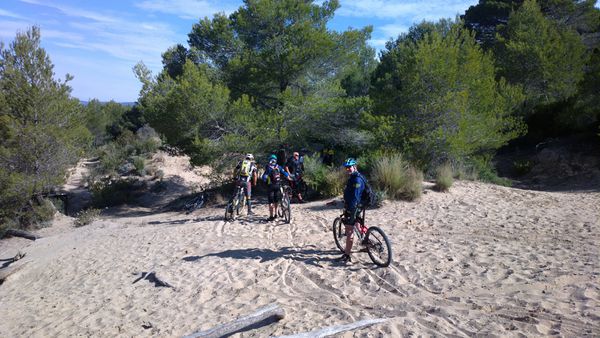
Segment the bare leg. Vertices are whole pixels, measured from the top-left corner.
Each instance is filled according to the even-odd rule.
[[[270,217],[273,218],[274,214],[274,204],[272,203],[269,204],[269,209]]]
[[[346,240],[345,253],[346,255],[350,255],[353,244],[353,226],[349,225],[345,225],[346,235]]]

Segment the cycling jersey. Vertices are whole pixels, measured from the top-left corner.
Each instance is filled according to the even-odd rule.
[[[237,174],[237,178],[239,181],[246,182],[250,182],[252,177],[256,173],[257,169],[256,165],[253,161],[250,163],[250,167],[242,172],[242,166],[246,165],[247,163],[243,162],[248,160],[243,160],[245,161],[239,161],[235,169]]]
[[[360,202],[362,193],[365,188],[364,180],[360,176],[357,170],[350,175],[344,191],[344,199],[345,207],[347,211],[353,214]]]

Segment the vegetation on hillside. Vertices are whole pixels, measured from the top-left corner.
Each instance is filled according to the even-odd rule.
[[[94,181],[112,182],[126,169],[141,175],[146,170],[145,159],[162,141],[185,151],[195,163],[215,163],[250,151],[260,158],[284,146],[315,151],[332,149],[337,160],[349,155],[361,159],[361,166],[389,197],[416,198],[421,193],[418,188],[402,193],[397,181],[409,172],[412,181],[435,176],[442,191],[451,186],[453,175],[479,178],[506,185],[495,173],[491,161],[497,149],[522,136],[532,139],[585,132],[597,134],[600,115],[600,13],[595,1],[543,0],[482,0],[467,10],[463,18],[418,23],[386,45],[379,58],[368,44],[373,27],[333,31],[326,26],[340,6],[337,0],[319,2],[295,0],[246,0],[236,12],[200,19],[188,33],[188,45],[175,45],[163,53],[163,71],[154,75],[140,62],[133,70],[143,85],[136,106],[129,108],[113,103],[103,104],[94,99],[84,106],[70,96],[69,75],[62,81],[54,79],[52,63],[40,45],[40,30],[36,27],[18,35],[8,47],[0,47],[0,223],[26,225],[40,219],[26,214],[48,215],[43,196],[64,181],[66,168],[82,155],[98,155],[102,163]],[[341,188],[334,182],[340,175],[336,168],[323,165],[315,155],[308,160],[307,181],[323,195],[337,194]],[[401,158],[401,168],[384,168],[395,164]]]

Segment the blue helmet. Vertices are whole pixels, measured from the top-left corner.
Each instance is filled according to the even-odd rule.
[[[273,160],[277,161],[277,156],[273,154],[272,153],[269,157],[269,161]]]
[[[354,158],[349,158],[343,163],[344,167],[349,167],[354,166],[358,163],[357,162]]]

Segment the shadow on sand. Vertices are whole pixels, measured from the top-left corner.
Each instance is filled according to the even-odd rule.
[[[236,259],[260,259],[260,263],[271,261],[280,258],[288,259],[319,267],[323,267],[320,263],[325,262],[342,264],[337,261],[337,257],[340,253],[335,250],[329,250],[325,251],[316,249],[312,245],[303,247],[283,247],[276,251],[275,250],[254,248],[246,249],[240,249],[228,250],[216,253],[212,253],[200,256],[189,256],[181,258],[185,261],[192,262],[201,260],[207,257],[231,258]]]
[[[307,209],[314,211],[336,210],[340,210],[343,208],[344,204],[342,200],[336,199],[328,202],[324,201],[320,201],[321,203],[314,205],[309,206]]]

